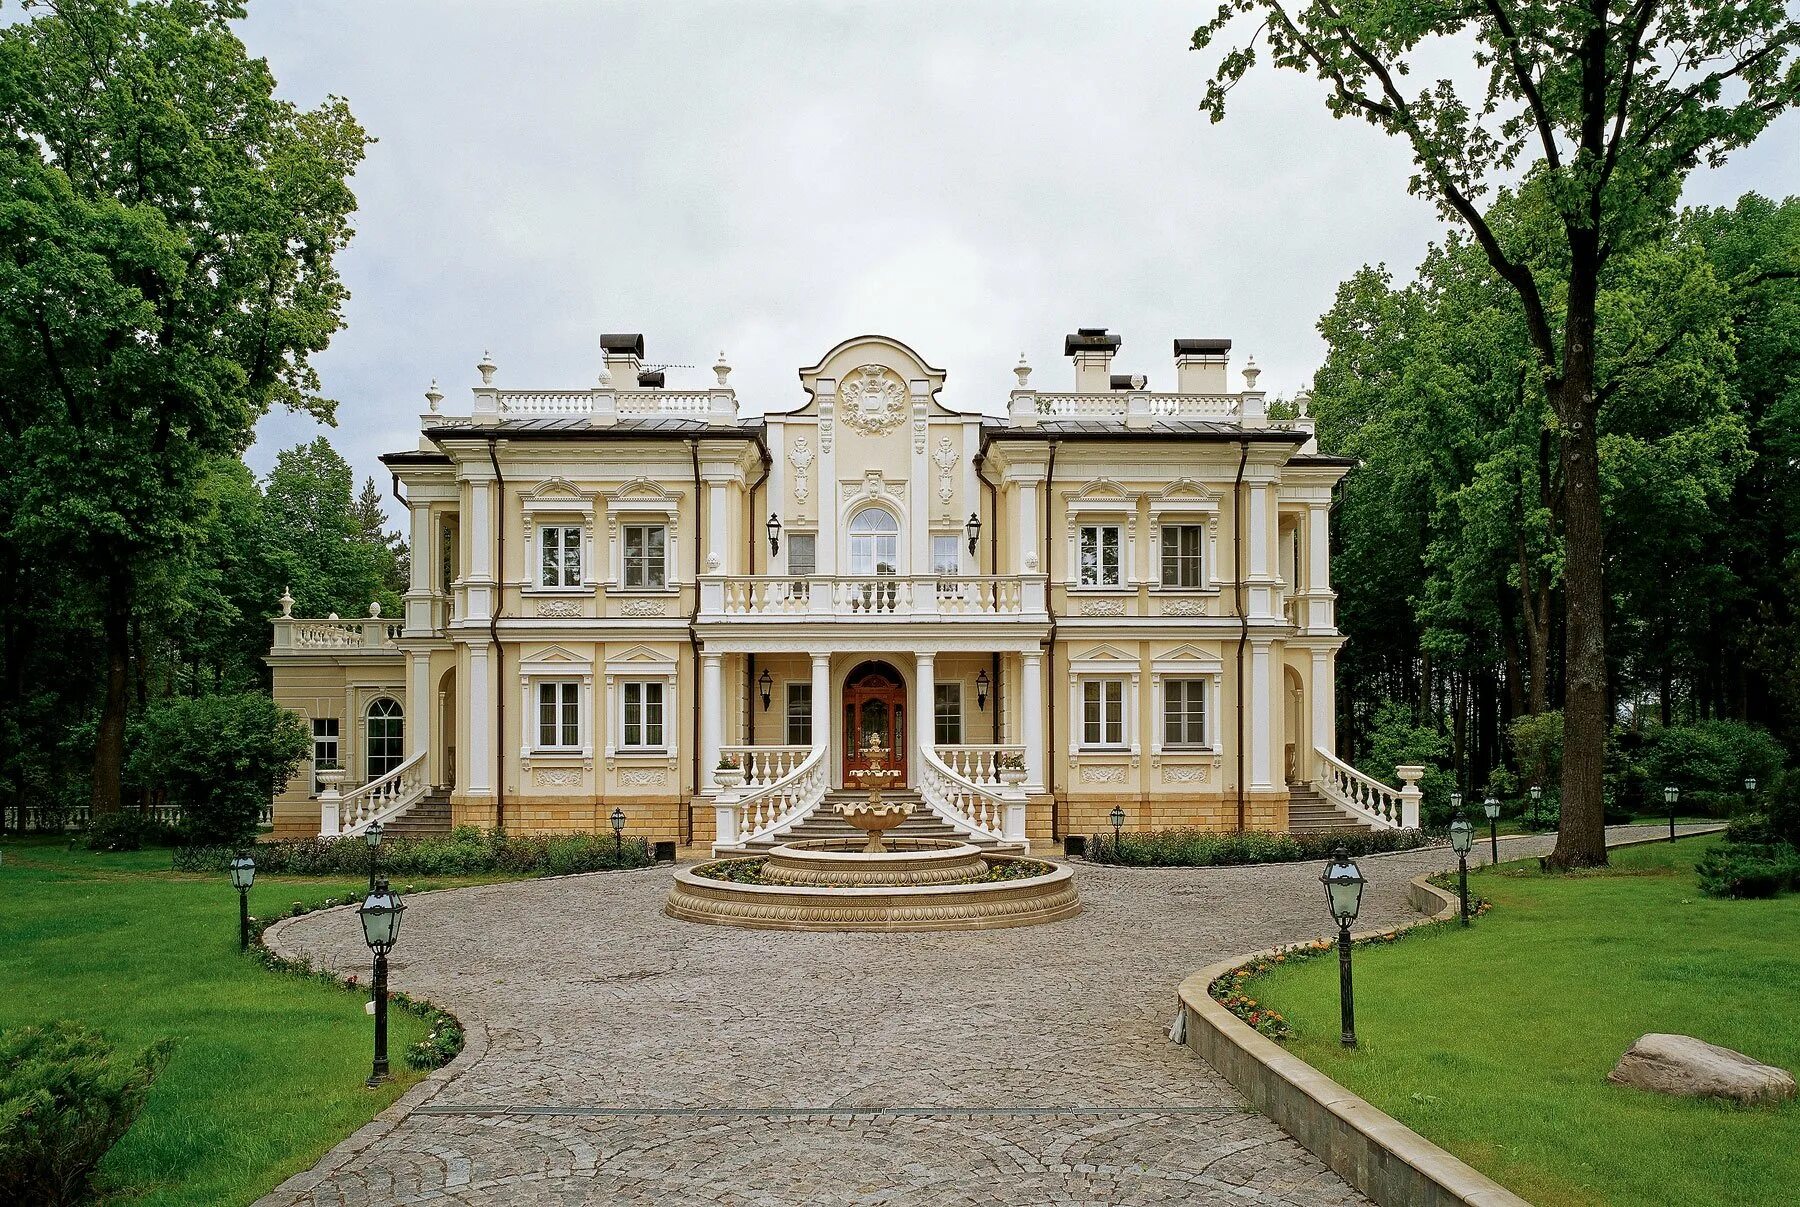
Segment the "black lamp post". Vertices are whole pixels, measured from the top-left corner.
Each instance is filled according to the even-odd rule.
[[[769,672],[765,667],[758,680],[761,702],[763,710],[767,711],[771,705],[773,680]]]
[[[1500,811],[1500,802],[1490,793],[1483,802],[1483,810],[1490,827],[1491,864],[1497,865],[1498,861],[1497,850],[1497,821]]]
[[[976,691],[978,708],[984,711],[989,695],[991,684],[987,671],[984,669],[979,671],[976,681]]]
[[[1339,928],[1340,989],[1342,1045],[1352,1048],[1356,1047],[1352,986],[1350,926],[1358,915],[1361,897],[1366,880],[1344,846],[1340,845],[1319,878],[1324,887],[1331,913]]]
[[[1472,847],[1474,836],[1474,825],[1466,819],[1458,808],[1449,828],[1451,845],[1459,860],[1459,890],[1461,914],[1461,924],[1465,927],[1470,926],[1470,910],[1467,877],[1467,857]]]
[[[1114,857],[1117,862],[1122,862],[1122,829],[1125,819],[1125,813],[1121,806],[1115,805],[1109,815],[1109,819],[1115,832]]]
[[[1751,811],[1754,806],[1754,796],[1758,782],[1756,777],[1752,775],[1747,775],[1744,780],[1745,800],[1745,812]]]
[[[615,862],[622,862],[622,835],[626,820],[626,816],[622,808],[615,807],[610,816],[610,822],[615,840]]]
[[[229,866],[232,885],[238,890],[240,897],[240,950],[247,950],[249,939],[249,916],[247,896],[255,877],[255,866],[253,858],[246,852],[239,852],[231,861]]]
[[[1678,786],[1670,785],[1665,787],[1663,793],[1668,812],[1669,828],[1669,841],[1674,842],[1676,838],[1676,810],[1680,793]]]
[[[1543,788],[1538,785],[1533,785],[1529,791],[1531,802],[1531,823],[1534,829],[1539,823],[1540,819],[1539,811],[1543,795]]]
[[[766,524],[766,528],[770,550],[771,557],[779,553],[780,537],[783,527],[776,513],[772,513]]]
[[[980,532],[982,525],[977,513],[972,513],[966,525],[966,529],[969,553],[973,556],[977,550]]]
[[[387,957],[396,943],[405,906],[399,895],[391,891],[387,879],[380,877],[359,909],[366,942],[374,954],[373,993],[375,1028],[372,1072],[366,1083],[371,1089],[390,1079],[387,1046]]]
[[[381,822],[371,822],[365,832],[365,840],[369,850],[369,891],[373,891],[376,882],[379,851],[383,836],[383,827]]]

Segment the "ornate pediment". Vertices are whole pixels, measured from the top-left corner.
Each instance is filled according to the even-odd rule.
[[[1219,497],[1216,492],[1204,484],[1184,476],[1169,483],[1153,498],[1160,500],[1192,499],[1197,500],[1215,500]]]
[[[1116,661],[1137,663],[1138,657],[1136,653],[1127,651],[1111,645],[1097,645],[1084,652],[1072,652],[1072,657],[1084,661]]]
[[[668,654],[644,645],[635,645],[608,658],[609,667],[624,663],[641,663],[668,664],[675,660]]]

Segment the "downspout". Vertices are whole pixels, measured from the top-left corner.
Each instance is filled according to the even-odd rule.
[[[1246,807],[1244,778],[1245,756],[1245,684],[1244,661],[1249,629],[1244,594],[1242,547],[1244,520],[1243,481],[1248,453],[1248,441],[1239,438],[1240,458],[1234,482],[1233,577],[1235,606],[1239,623],[1239,635],[1235,652],[1236,672],[1235,690],[1236,704],[1235,785],[1237,830],[1241,833],[1246,829]]]
[[[1058,441],[1051,439],[1049,445],[1040,539],[1041,543],[1040,568],[1046,577],[1045,606],[1049,625],[1046,674],[1042,680],[1047,686],[1057,683],[1055,668],[1057,621],[1050,586],[1050,519]],[[1060,805],[1056,793],[1055,750],[1056,701],[1059,693],[1052,685],[1045,693],[1048,707],[1048,720],[1045,738],[1045,758],[1046,790],[1052,798],[1052,838],[1062,837]]]
[[[692,694],[694,698],[693,735],[690,745],[693,791],[689,806],[683,810],[678,829],[684,845],[692,845],[692,802],[699,797],[702,789],[699,736],[701,728],[700,645],[697,635],[697,619],[701,595],[699,579],[702,571],[702,539],[705,529],[702,516],[703,496],[696,439],[685,440],[690,452],[694,498],[694,574],[693,597],[688,623],[690,650]]]
[[[489,620],[490,642],[495,658],[496,760],[495,803],[495,831],[504,835],[505,829],[505,692],[504,654],[499,635],[498,622],[504,603],[505,577],[505,526],[506,522],[505,481],[497,459],[496,439],[490,435],[487,441],[488,452],[497,482],[497,515],[495,524],[497,589]]]

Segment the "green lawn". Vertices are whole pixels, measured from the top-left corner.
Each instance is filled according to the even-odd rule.
[[[376,1092],[364,1089],[372,1050],[372,1022],[363,1009],[366,998],[295,976],[273,973],[237,950],[237,896],[224,875],[172,874],[167,850],[99,855],[29,838],[0,843],[0,1028],[68,1017],[86,1022],[123,1047],[140,1048],[161,1035],[175,1038],[176,1048],[136,1124],[101,1164],[101,1184],[113,1204],[245,1204],[305,1167],[387,1105],[422,1075],[404,1068],[404,1051],[425,1032],[423,1020],[391,1011],[390,1051],[398,1080]],[[354,879],[259,877],[250,897],[253,915],[285,914],[293,901],[315,902],[361,888]],[[418,879],[419,889],[468,881]]]
[[[1299,1034],[1288,1044],[1296,1054],[1535,1204],[1769,1204],[1800,1201],[1800,1104],[1755,1111],[1609,1086],[1603,1077],[1635,1038],[1651,1031],[1687,1033],[1794,1072],[1800,1065],[1800,895],[1759,901],[1718,901],[1699,895],[1692,866],[1714,837],[1616,851],[1606,873],[1558,877],[1516,863],[1472,876],[1471,886],[1495,905],[1472,929],[1437,928],[1388,947],[1358,948],[1355,968],[1358,1051],[1339,1047],[1336,960],[1320,959],[1287,966],[1256,982],[1258,999],[1285,1014]]]

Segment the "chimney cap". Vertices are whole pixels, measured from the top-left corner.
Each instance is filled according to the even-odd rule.
[[[653,370],[641,370],[636,377],[640,388],[655,388],[659,389],[665,387],[665,372],[660,369]]]
[[[1074,334],[1065,336],[1064,356],[1072,356],[1081,351],[1102,350],[1115,353],[1122,345],[1122,336],[1115,334],[1108,334],[1106,327],[1082,327]]]
[[[644,354],[644,336],[640,333],[610,333],[601,335],[600,340],[602,350],[607,353],[623,353],[641,358]]]
[[[1141,374],[1114,374],[1109,376],[1111,389],[1116,391],[1133,390],[1142,390],[1148,386],[1148,378]]]
[[[1230,351],[1232,344],[1231,339],[1206,338],[1178,339],[1173,340],[1174,355],[1178,357],[1192,355],[1221,355]]]

